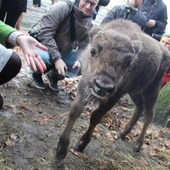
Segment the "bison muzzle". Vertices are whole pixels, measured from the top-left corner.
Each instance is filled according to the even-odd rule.
[[[94,100],[99,104],[91,114],[89,126],[87,130],[76,144],[75,149],[79,151],[83,151],[91,139],[92,134],[96,126],[107,112],[114,106],[123,95],[128,94],[134,103],[135,107],[134,113],[131,119],[127,124],[119,136],[123,138],[130,132],[142,113],[144,113],[144,123],[143,128],[134,145],[134,151],[140,151],[143,144],[145,134],[147,129],[153,118],[154,112],[154,108],[158,95],[162,79],[164,75],[170,67],[170,53],[165,47],[151,37],[142,32],[136,24],[126,20],[118,19],[106,24],[92,29],[89,34],[90,38],[90,42],[83,54],[82,65],[82,77],[80,81],[75,99],[71,105],[68,120],[65,129],[60,137],[57,149],[57,159],[60,160],[64,159],[68,151],[70,140],[71,131],[76,119],[79,117],[82,112],[84,107],[89,101]]]

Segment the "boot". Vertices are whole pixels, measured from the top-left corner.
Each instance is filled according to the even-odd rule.
[[[32,74],[33,80],[33,85],[38,89],[44,90],[45,88],[44,82],[43,81],[42,76],[43,75],[34,73]]]
[[[57,83],[58,83],[58,80],[61,80],[61,77],[58,77],[58,75],[56,71],[54,70],[49,71],[47,74],[46,72],[46,76],[49,82],[49,87],[54,91],[58,92],[59,91]],[[62,80],[64,78],[63,76]]]

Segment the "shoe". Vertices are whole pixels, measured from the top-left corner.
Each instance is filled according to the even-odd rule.
[[[46,74],[46,76],[49,82],[49,87],[54,91],[59,92],[58,85],[57,86],[58,80],[59,79],[57,79],[51,75],[50,74]]]
[[[38,89],[44,90],[45,88],[44,81],[43,83],[42,76],[40,75],[34,75],[33,73],[33,85]]]

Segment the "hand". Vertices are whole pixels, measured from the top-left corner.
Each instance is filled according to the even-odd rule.
[[[41,45],[38,41],[33,38],[34,37],[24,35],[20,35],[17,39],[17,42],[21,48],[24,54],[26,61],[29,67],[30,65],[36,73],[37,69],[37,66],[41,72],[44,73],[46,69],[46,66],[44,62],[37,52],[36,49],[38,46],[41,49],[46,51],[48,49],[45,46]]]
[[[64,61],[60,58],[61,59],[58,59],[55,63],[55,67],[58,73],[59,74],[64,76],[65,78],[65,70],[67,70],[67,67]]]
[[[150,19],[147,23],[146,21],[146,26],[149,27],[154,27],[156,23],[156,21],[152,19]]]
[[[76,67],[81,67],[81,65],[80,61],[75,61],[74,66],[73,64],[73,69],[78,68]]]

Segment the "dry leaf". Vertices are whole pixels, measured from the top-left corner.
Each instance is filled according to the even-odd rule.
[[[70,152],[79,157],[80,158],[84,157],[83,156],[83,154],[82,153],[77,151],[72,148],[70,148]]]
[[[6,142],[5,140],[5,144],[8,146],[15,146],[15,142],[10,140],[9,138]]]
[[[12,133],[10,136],[11,139],[17,139],[18,137],[18,133]]]

